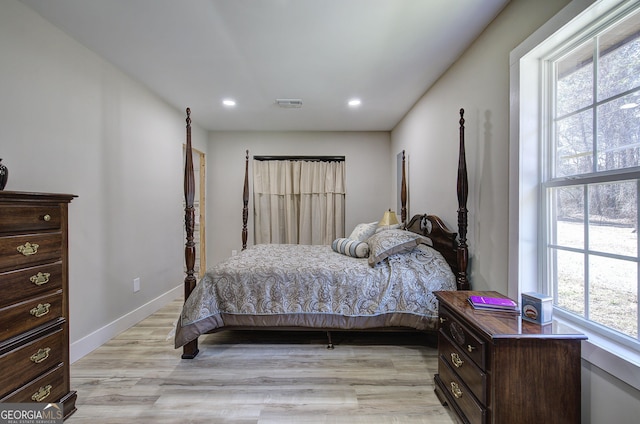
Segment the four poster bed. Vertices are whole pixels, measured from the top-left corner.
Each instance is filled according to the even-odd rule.
[[[249,193],[248,176],[248,150],[245,160],[243,203],[242,252],[209,269],[197,285],[195,276],[194,209],[194,182],[192,157],[190,109],[187,109],[185,180],[186,267],[185,290],[185,303],[176,327],[175,348],[183,347],[182,358],[191,359],[198,354],[197,336],[227,329],[321,330],[327,332],[331,348],[330,331],[354,330],[363,331],[437,331],[437,301],[432,293],[439,290],[469,290],[467,273],[468,251],[466,240],[468,187],[464,139],[464,109],[460,110],[460,125],[457,191],[458,205],[458,233],[451,232],[439,217],[432,215],[414,215],[407,224],[405,159],[403,151],[401,197],[401,218],[404,228],[376,228],[376,223],[360,223],[349,237],[335,240],[332,246],[318,246],[266,244],[247,247],[247,230]]]

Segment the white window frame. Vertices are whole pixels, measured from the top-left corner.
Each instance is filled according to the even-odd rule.
[[[542,151],[547,119],[545,106],[548,94],[544,89],[547,85],[544,58],[567,40],[575,38],[595,23],[603,22],[614,13],[619,13],[637,6],[637,0],[574,0],[510,53],[510,111],[509,198],[509,277],[508,296],[518,299],[523,291],[544,291],[543,283],[545,271],[541,266],[546,250],[539,243],[543,229],[540,206],[543,200],[540,188]],[[580,322],[560,312],[554,315],[556,319],[586,334],[589,339],[582,344],[582,358],[640,390],[640,352],[596,334]]]

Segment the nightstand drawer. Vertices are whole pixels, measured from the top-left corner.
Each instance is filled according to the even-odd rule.
[[[53,294],[32,299],[0,309],[0,341],[5,340],[37,327],[48,322],[62,317],[63,299],[63,293],[60,291]]]
[[[53,230],[61,228],[61,213],[60,208],[57,204],[49,206],[39,206],[17,205],[3,205],[0,210],[0,232],[10,232],[14,233],[18,232],[31,231]]]
[[[36,402],[55,402],[61,399],[67,392],[65,386],[64,367],[63,363],[59,365],[21,388],[0,399],[0,402],[9,403]]]
[[[0,300],[0,307],[8,305],[49,292],[58,290],[62,288],[62,263],[59,261],[54,263],[45,265],[0,273],[0,280],[2,283],[3,296]]]
[[[456,373],[482,404],[486,404],[487,400],[486,391],[486,374],[481,370],[469,359],[467,355],[452,343],[445,334],[439,333],[438,348],[442,360],[449,364],[451,369]]]
[[[481,338],[476,335],[457,319],[445,308],[441,306],[439,310],[440,327],[440,331],[449,338],[466,353],[469,358],[479,367],[483,370],[486,370],[486,350],[485,343]]]
[[[55,331],[50,333],[10,351],[0,356],[0,369],[5,370],[11,370],[11,373],[2,373],[0,376],[0,397],[17,389],[51,368],[56,366],[64,361],[63,338],[62,330],[59,326]]]
[[[452,370],[448,364],[441,356],[438,363],[438,368],[439,376],[444,387],[443,389],[447,391],[447,397],[455,402],[457,406],[463,413],[470,424],[485,424],[486,411],[484,407],[479,403],[465,384]]]
[[[46,233],[28,234],[0,237],[0,269],[10,269],[51,261],[59,260],[62,256],[62,236],[60,232]]]

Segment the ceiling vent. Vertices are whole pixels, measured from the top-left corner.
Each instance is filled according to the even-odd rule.
[[[275,103],[280,107],[283,108],[301,108],[302,106],[302,100],[300,99],[276,99]]]

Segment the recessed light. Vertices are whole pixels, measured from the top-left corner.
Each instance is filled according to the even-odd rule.
[[[640,105],[634,102],[630,102],[632,103],[627,103],[620,106],[620,109],[632,109],[639,106]]]
[[[226,106],[231,107],[236,105],[236,102],[234,100],[230,99],[224,99],[222,103]]]
[[[359,99],[352,99],[348,101],[348,105],[351,107],[356,107],[361,105],[361,100]]]

